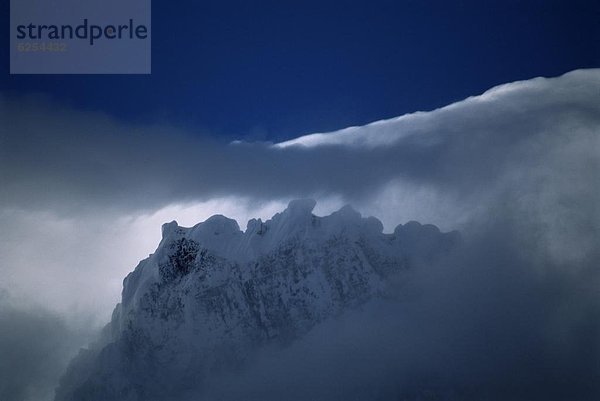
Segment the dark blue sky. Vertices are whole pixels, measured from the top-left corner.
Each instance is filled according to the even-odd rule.
[[[483,91],[497,84],[539,76],[554,76],[576,68],[600,66],[600,1],[509,1],[311,1],[153,1],[152,5],[152,75],[60,76],[8,75],[8,29],[3,28],[3,39],[0,90],[9,93],[43,93],[81,109],[103,111],[128,121],[141,122],[165,122],[225,137],[278,140],[318,131],[327,131],[396,116],[412,111],[432,109]],[[2,0],[2,22],[8,27],[8,0]]]

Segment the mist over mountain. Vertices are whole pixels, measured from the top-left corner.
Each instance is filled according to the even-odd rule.
[[[579,260],[576,271],[534,247],[536,243],[522,234],[518,220],[493,219],[464,236],[456,232],[442,233],[434,226],[411,222],[396,227],[392,233],[382,233],[382,224],[373,217],[365,218],[348,206],[323,218],[313,215],[314,200],[298,200],[265,222],[253,218],[243,232],[235,221],[218,214],[189,229],[172,222],[162,226],[162,239],[156,251],[124,279],[122,299],[100,339],[75,357],[62,379],[55,400],[399,400],[593,400],[598,396],[600,313],[595,262],[597,254]]]
[[[137,124],[51,102],[2,94],[0,114],[7,123],[0,126],[0,248],[2,273],[0,319],[0,398],[12,401],[48,400],[64,367],[98,322],[111,321],[98,340],[79,353],[64,375],[55,399],[260,400],[600,400],[600,247],[600,69],[575,70],[559,77],[513,82],[433,111],[418,112],[364,126],[305,136],[281,143],[226,143],[172,127]],[[187,226],[206,220],[192,229],[167,223],[158,250],[121,281],[160,240],[160,224],[174,219]],[[242,222],[259,215],[242,232],[235,221],[213,214],[223,213]],[[434,224],[446,232],[459,229],[460,234],[443,234],[428,225],[404,222],[412,220]],[[291,198],[316,198],[319,202],[295,201],[282,213]]]
[[[125,278],[121,303],[115,309],[111,323],[106,327],[101,339],[73,361],[57,392],[57,400],[166,400],[205,394],[216,378],[242,370],[266,348],[286,350],[318,326],[358,308],[372,300],[397,296],[398,283],[404,281],[412,270],[429,264],[450,252],[460,241],[457,233],[443,234],[434,226],[413,222],[396,227],[393,233],[384,234],[381,222],[373,217],[365,218],[348,206],[326,217],[318,217],[311,213],[315,205],[314,200],[296,200],[268,221],[250,220],[246,231],[241,231],[234,220],[217,215],[191,228],[181,228],[174,221],[163,226],[163,237],[156,252],[142,262]]]

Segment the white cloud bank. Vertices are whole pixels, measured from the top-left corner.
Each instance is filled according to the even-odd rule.
[[[593,261],[597,262],[600,221],[600,70],[577,70],[557,78],[541,78],[504,85],[477,96],[431,112],[421,112],[329,134],[314,134],[280,144],[252,143],[224,144],[208,137],[165,126],[134,126],[98,113],[73,110],[42,99],[0,97],[0,268],[3,279],[0,286],[10,290],[12,310],[19,311],[18,305],[43,305],[68,321],[93,326],[106,320],[119,295],[123,276],[142,258],[154,250],[160,236],[160,224],[173,219],[190,226],[217,212],[238,219],[242,228],[249,217],[269,217],[291,198],[311,196],[320,201],[316,214],[325,214],[348,201],[365,214],[381,218],[387,230],[412,219],[439,225],[443,229],[461,228],[468,236],[500,240],[505,236],[532,260],[549,262],[525,264],[532,269],[558,269],[569,276],[569,292],[580,283],[599,283]],[[14,394],[26,394],[23,388],[14,390]],[[494,259],[493,249],[486,255]]]
[[[526,158],[541,159],[540,152],[560,141],[569,142],[593,133],[599,123],[600,73],[596,70],[578,70],[558,78],[533,80],[509,84],[432,112],[420,113],[318,136],[309,136],[274,146],[263,144],[242,144],[228,145],[168,127],[152,126],[132,126],[95,113],[70,110],[43,101],[4,98],[0,104],[1,128],[0,169],[0,204],[18,207],[61,210],[72,214],[75,209],[114,208],[120,210],[156,209],[174,203],[205,200],[223,196],[243,196],[261,199],[286,198],[310,194],[334,194],[351,199],[369,197],[392,180],[401,179],[444,189],[455,189],[465,194],[477,192],[516,163],[527,163]]]

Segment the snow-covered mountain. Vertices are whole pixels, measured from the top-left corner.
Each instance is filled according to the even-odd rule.
[[[450,250],[457,241],[457,233],[442,233],[434,226],[412,222],[396,227],[393,233],[384,234],[381,222],[373,217],[365,218],[348,206],[326,217],[312,215],[314,200],[291,201],[286,210],[265,222],[254,219],[248,222],[247,231],[241,231],[236,221],[217,215],[191,228],[180,227],[174,222],[163,225],[161,241],[156,252],[143,261],[125,278],[121,303],[116,306],[111,322],[106,326],[101,339],[76,357],[62,379],[56,395],[56,401],[163,400],[181,399],[186,393],[201,389],[203,380],[215,372],[231,370],[243,365],[245,358],[262,347],[275,344],[285,346],[304,335],[318,324],[359,306],[371,299],[387,295],[389,283],[412,268],[423,268]]]

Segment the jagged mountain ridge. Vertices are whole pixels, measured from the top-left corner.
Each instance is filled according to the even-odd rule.
[[[124,280],[121,304],[117,305],[100,341],[81,353],[71,364],[57,391],[56,400],[160,400],[173,399],[202,386],[202,380],[216,371],[236,368],[256,349],[268,344],[287,344],[302,336],[319,323],[385,294],[388,281],[419,264],[426,264],[449,251],[458,239],[456,233],[440,233],[436,227],[412,222],[399,226],[390,234],[384,234],[381,222],[373,217],[365,218],[348,206],[326,217],[313,216],[314,200],[291,201],[286,210],[267,221],[252,219],[244,233],[234,220],[217,215],[191,228],[180,227],[174,222],[163,225],[163,237],[156,252],[141,262]]]

